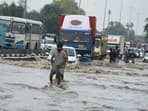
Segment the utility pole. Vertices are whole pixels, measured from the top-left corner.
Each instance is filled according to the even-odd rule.
[[[104,34],[105,24],[106,18],[106,14],[107,2],[109,0],[105,0],[105,5],[104,14],[103,27],[103,32]]]
[[[128,30],[128,35],[129,41],[131,39],[130,34],[131,30],[130,32],[131,28],[132,18],[132,11],[133,7],[131,6],[129,9],[129,17]]]
[[[121,23],[122,14],[123,6],[123,0],[121,0],[121,4],[120,11],[119,22]]]
[[[110,21],[111,10],[108,10],[108,23],[109,25]]]
[[[137,19],[136,32],[137,36],[139,33],[138,34],[139,29],[139,25],[140,13],[136,13]]]
[[[24,3],[24,18],[27,18],[27,0],[25,0]]]
[[[129,19],[129,23],[133,22],[132,21],[133,8],[131,5],[130,10]]]

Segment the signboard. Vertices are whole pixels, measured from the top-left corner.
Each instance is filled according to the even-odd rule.
[[[120,44],[120,36],[112,35],[108,35],[108,43],[111,44]]]
[[[81,31],[86,30],[84,31],[89,30],[90,30],[89,17],[88,16],[80,15],[66,15],[64,19],[64,21],[62,27],[63,31],[64,29],[67,30],[81,30],[79,31],[83,30]]]

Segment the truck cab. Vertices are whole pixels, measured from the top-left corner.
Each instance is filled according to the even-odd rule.
[[[94,56],[97,58],[102,59],[106,56],[107,42],[107,36],[100,34],[96,34],[94,48]]]
[[[46,34],[42,37],[41,42],[40,48],[42,49],[44,49],[47,50],[45,49],[51,50],[52,48],[52,47],[56,46],[56,35],[54,34]]]

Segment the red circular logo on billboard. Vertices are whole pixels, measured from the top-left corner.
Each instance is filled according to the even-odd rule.
[[[72,20],[70,23],[73,25],[80,25],[81,23],[81,21],[77,20]]]

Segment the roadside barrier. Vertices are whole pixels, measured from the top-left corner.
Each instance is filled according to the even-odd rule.
[[[24,50],[10,49],[0,49],[0,57],[24,57],[29,55],[34,56],[48,56],[46,54],[47,50]]]

